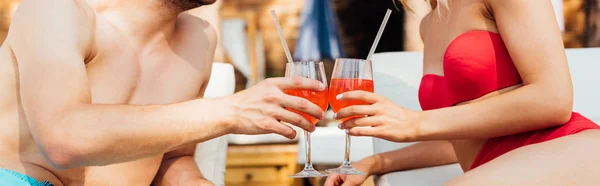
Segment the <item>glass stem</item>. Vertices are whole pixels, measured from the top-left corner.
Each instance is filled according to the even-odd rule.
[[[306,158],[305,170],[311,170],[313,169],[312,165],[311,156],[311,142],[310,137],[311,139],[311,133],[307,131],[304,131],[305,139]]]
[[[345,152],[345,156],[343,164],[343,166],[350,166],[350,146],[351,144],[350,135],[346,133],[346,143]]]

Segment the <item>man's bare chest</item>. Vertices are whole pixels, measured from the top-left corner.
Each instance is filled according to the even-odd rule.
[[[203,46],[190,46],[174,42],[164,41],[142,46],[136,43],[125,33],[99,16],[96,22],[96,30],[92,55],[86,63],[86,67],[93,103],[116,104],[165,104],[186,101],[195,98],[205,90],[201,90],[208,81],[212,61],[206,61],[204,52],[191,52],[198,55],[179,55],[183,53],[189,53],[189,51],[204,51]]]
[[[118,59],[95,61],[86,66],[87,72],[93,103],[116,104],[163,104],[179,102],[189,100],[197,97],[207,80],[207,76],[201,72],[186,64],[169,61],[159,62],[139,62],[134,60]]]

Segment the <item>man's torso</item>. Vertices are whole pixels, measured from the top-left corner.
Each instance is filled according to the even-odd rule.
[[[193,99],[202,94],[210,74],[212,54],[210,44],[211,29],[206,22],[185,14],[179,16],[173,39],[167,43],[158,43],[152,47],[139,48],[130,43],[128,37],[121,33],[110,21],[104,17],[102,12],[96,12],[96,20],[94,41],[91,47],[92,55],[85,63],[92,96],[92,102],[96,104],[164,104],[180,102]],[[139,185],[149,185],[156,174],[162,160],[162,156],[151,157],[135,161],[105,166],[80,168],[65,170],[56,170],[49,165],[38,149],[32,136],[19,100],[18,63],[18,56],[14,56],[11,49],[10,36],[0,49],[0,129],[0,167],[13,170],[27,174],[41,181],[47,180],[58,185]]]

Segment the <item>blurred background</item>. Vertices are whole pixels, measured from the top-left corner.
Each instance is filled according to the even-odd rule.
[[[356,58],[366,58],[368,52],[387,9],[394,10],[376,52],[403,51],[418,51],[422,49],[422,45],[418,30],[420,19],[431,10],[423,0],[408,1],[413,11],[405,11],[400,4],[391,0],[220,0],[213,5],[194,9],[189,12],[212,23],[219,32],[220,41],[214,61],[232,64],[235,70],[235,91],[240,91],[266,78],[284,76],[286,58],[269,12],[272,8],[277,11],[285,37],[296,61],[306,60],[325,61],[327,74],[331,74],[334,59],[339,57]],[[297,140],[286,140],[279,137],[266,135],[267,136],[229,136],[226,163],[225,185],[321,185],[324,179],[289,179],[288,175],[301,170],[304,159],[298,155],[302,149]],[[600,0],[552,0],[558,21],[563,33],[563,40],[566,48],[600,47]],[[19,5],[20,0],[0,0],[0,41],[4,41],[8,31],[12,14]],[[338,165],[343,157],[343,149],[341,146],[337,152],[323,155],[313,151],[314,160],[327,159],[319,156],[331,156],[340,161],[335,163],[315,162],[320,170]],[[360,151],[351,159],[358,159],[365,155],[360,153],[361,149],[368,151],[368,142],[362,143],[358,140],[353,146],[353,151]],[[324,126],[337,123],[331,120],[324,120],[317,125]],[[316,136],[312,144],[318,146],[323,142]],[[344,135],[339,131],[332,130],[331,135]],[[328,131],[319,129],[321,133],[327,139]],[[339,146],[343,145],[343,138],[339,138]],[[372,180],[364,185],[373,185]]]

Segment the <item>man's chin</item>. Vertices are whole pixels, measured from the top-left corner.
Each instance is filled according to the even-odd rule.
[[[208,5],[212,4],[216,2],[216,0],[193,0],[196,1],[200,4],[203,5]]]
[[[172,5],[180,10],[185,11],[203,6],[212,4],[216,2],[216,0],[164,0],[171,3]]]

